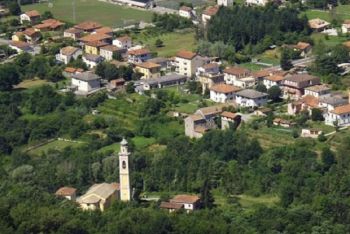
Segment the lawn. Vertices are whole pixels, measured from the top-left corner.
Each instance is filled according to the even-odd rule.
[[[72,0],[51,0],[50,3],[43,3],[27,5],[23,5],[22,8],[23,11],[31,10],[35,9],[42,13],[42,12],[47,11],[51,11],[56,18],[72,23],[77,23],[88,20],[92,20],[100,23],[106,26],[114,27],[118,27],[126,25],[130,25],[142,21],[151,22],[152,13],[149,11],[140,10],[103,2],[96,0],[76,0],[76,22],[74,22],[73,17],[73,9]]]
[[[34,88],[47,84],[52,84],[52,83],[45,80],[37,79],[33,79],[31,80],[25,80],[20,83],[14,87],[16,88],[14,89],[29,89]]]
[[[245,63],[238,65],[253,71],[257,71],[267,68],[266,66],[259,65],[254,63],[248,62],[250,63]]]
[[[161,0],[157,2],[157,5],[160,6],[174,9],[178,9],[181,2],[190,3],[192,3],[194,7],[195,6],[201,6],[205,5],[210,1],[206,0]]]
[[[146,33],[141,33],[138,35],[133,36],[134,41],[138,42],[145,45],[147,47],[153,52],[157,52],[158,56],[165,57],[170,57],[175,55],[179,50],[183,49],[193,51],[196,47],[196,41],[194,37],[194,31],[186,31],[182,32],[167,33],[159,35],[150,35]],[[159,48],[154,45],[157,39],[163,40],[164,46]]]
[[[321,33],[313,33],[311,36],[311,37],[317,45],[321,41],[323,41],[325,45],[330,46],[335,46],[339,44],[341,44],[346,41],[347,41],[347,38],[345,37],[334,36],[330,36],[326,37],[326,35]]]
[[[243,195],[237,195],[233,197],[237,198],[242,207],[247,208],[248,208],[255,205],[265,205],[269,207],[273,206],[277,203],[279,202],[279,198],[276,196],[267,195],[263,195],[258,197],[255,197],[247,195],[241,194]]]
[[[340,20],[349,19],[350,19],[350,5],[341,5],[337,7],[336,7],[334,11],[333,12],[327,11],[310,9],[303,13],[304,14],[306,15],[308,19],[319,18],[327,21],[330,22],[334,19]]]
[[[140,136],[137,136],[133,138],[132,141],[134,143],[135,147],[139,149],[144,148],[151,145],[155,143],[156,140],[153,138],[148,138]]]
[[[72,147],[76,147],[83,144],[83,143],[68,142],[66,141],[56,140],[41,146],[35,149],[29,151],[28,153],[35,155],[41,155],[39,154],[45,153],[50,149],[58,150],[62,150],[67,147],[72,146]]]

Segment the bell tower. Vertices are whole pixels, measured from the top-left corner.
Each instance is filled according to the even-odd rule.
[[[119,161],[119,171],[120,191],[120,200],[123,201],[130,201],[131,199],[130,183],[129,170],[129,159],[130,153],[128,150],[128,143],[123,137],[123,139],[120,144]]]

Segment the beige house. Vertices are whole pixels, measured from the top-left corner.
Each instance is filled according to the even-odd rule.
[[[34,10],[30,11],[28,11],[20,15],[20,23],[23,24],[26,22],[33,24],[38,23],[40,20],[40,13],[38,11]]]
[[[180,194],[182,195],[177,195],[171,199],[170,198],[169,202],[162,202],[160,206],[161,209],[168,209],[170,213],[180,209],[185,209],[187,213],[200,208],[200,198],[196,195],[192,195]]]
[[[224,70],[224,79],[226,84],[230,84],[239,87],[244,88],[249,87],[254,85],[256,80],[254,77],[250,76],[251,74],[250,70],[247,69],[242,67],[235,66],[233,67],[229,67]]]
[[[210,89],[210,99],[215,102],[220,103],[233,102],[235,98],[235,93],[241,90],[241,89],[232,85],[222,83],[212,86]]]
[[[73,59],[77,59],[78,57],[78,56],[82,55],[82,50],[79,48],[78,48],[71,46],[66,46],[68,47],[61,48],[59,54],[56,54],[56,60],[65,64],[67,64]]]
[[[113,58],[114,55],[119,53],[122,54],[126,52],[126,50],[116,47],[118,46],[111,45],[107,45],[100,48],[100,56],[104,57],[106,61],[110,61],[114,59]]]
[[[222,112],[220,116],[221,116],[221,129],[226,129],[230,128],[230,125],[236,123],[237,123],[237,127],[240,124],[241,120],[241,116],[238,114],[226,111]]]
[[[99,210],[103,211],[110,206],[112,202],[118,199],[119,199],[119,184],[117,183],[102,183],[100,184],[95,184],[89,188],[89,190],[83,195],[77,198],[77,201],[82,209],[85,210],[95,210],[99,209]]]
[[[56,196],[64,198],[69,200],[74,201],[76,200],[76,189],[71,187],[62,187],[58,189],[55,194]]]
[[[73,40],[77,40],[83,35],[84,31],[80,29],[74,28],[75,27],[71,28],[70,28],[64,31],[64,38],[72,38]]]
[[[314,18],[316,19],[312,19],[308,21],[308,23],[311,29],[317,32],[321,32],[329,28],[330,27],[330,23],[326,21],[319,18]]]
[[[160,71],[161,69],[161,65],[147,61],[142,63],[136,64],[135,69],[136,72],[143,74],[141,78],[142,79],[152,79],[159,78],[161,75]]]
[[[182,50],[177,53],[175,58],[176,68],[176,72],[179,74],[184,75],[190,77],[195,74],[198,67],[202,66],[205,62],[200,56],[195,53],[194,53],[190,51]]]

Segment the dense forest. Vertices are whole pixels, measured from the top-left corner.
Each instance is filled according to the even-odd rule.
[[[1,92],[1,103],[1,146],[0,233],[181,233],[264,233],[268,232],[307,233],[345,233],[350,231],[349,187],[350,171],[349,165],[350,145],[350,138],[346,137],[332,150],[326,145],[319,151],[315,151],[314,146],[318,140],[296,139],[294,143],[284,146],[263,148],[257,139],[249,137],[249,132],[254,131],[250,125],[244,125],[239,130],[212,131],[199,140],[194,141],[177,133],[172,133],[167,137],[161,137],[153,130],[156,124],[174,121],[165,115],[170,102],[176,102],[175,98],[159,92],[159,99],[147,98],[137,106],[139,121],[134,130],[125,129],[124,124],[99,117],[92,121],[85,122],[84,117],[93,108],[104,102],[106,97],[102,94],[83,99],[77,99],[71,94],[59,94],[49,85],[29,91]],[[53,194],[58,187],[65,185],[75,186],[81,193],[92,184],[105,181],[110,182],[118,180],[118,159],[114,151],[100,152],[101,147],[120,141],[123,136],[132,137],[136,135],[155,138],[159,147],[139,149],[132,144],[132,184],[135,189],[134,200],[131,204],[116,203],[104,213],[96,212],[83,212],[72,203],[55,198]],[[173,193],[190,193],[201,194],[204,208],[191,214],[179,213],[174,215],[158,209],[158,202],[145,203],[139,200],[140,192],[162,192],[161,200],[167,199]],[[61,151],[52,149],[35,157],[25,152],[21,146],[31,142],[52,137],[65,136],[74,139],[93,129],[103,130],[108,135],[104,137],[92,134],[83,139],[89,143],[78,147],[68,147]],[[278,203],[272,206],[256,205],[249,208],[242,207],[235,195],[248,194],[254,197],[272,193],[279,197]],[[224,199],[224,205],[217,205],[213,195],[213,191],[218,191]]]
[[[307,23],[307,17],[299,18],[297,10],[287,8],[279,9],[272,5],[270,7],[262,8],[254,8],[242,6],[236,6],[232,8],[220,8],[219,12],[209,22],[207,29],[207,37],[210,42],[214,42],[221,41],[227,44],[234,46],[236,50],[240,50],[249,45],[255,45],[259,43],[266,44],[267,47],[275,43],[280,44],[284,42],[290,43],[299,38],[306,36],[310,33]]]

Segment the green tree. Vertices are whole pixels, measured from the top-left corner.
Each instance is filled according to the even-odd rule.
[[[317,108],[313,108],[311,112],[311,120],[314,121],[323,121],[324,119],[322,110],[321,110]]]
[[[201,201],[203,205],[203,207],[208,208],[212,208],[214,205],[214,199],[211,193],[211,187],[208,179],[205,179],[203,184],[201,188]]]
[[[158,48],[163,47],[164,46],[164,42],[160,39],[158,38],[155,42],[155,46]]]
[[[20,79],[18,71],[16,66],[12,64],[8,63],[6,64],[0,65],[0,91],[7,91],[12,89],[14,85],[18,84],[20,81]]]
[[[276,86],[272,86],[269,90],[268,88],[268,92],[269,98],[273,101],[279,101],[282,94],[282,92],[279,86],[275,85]]]

